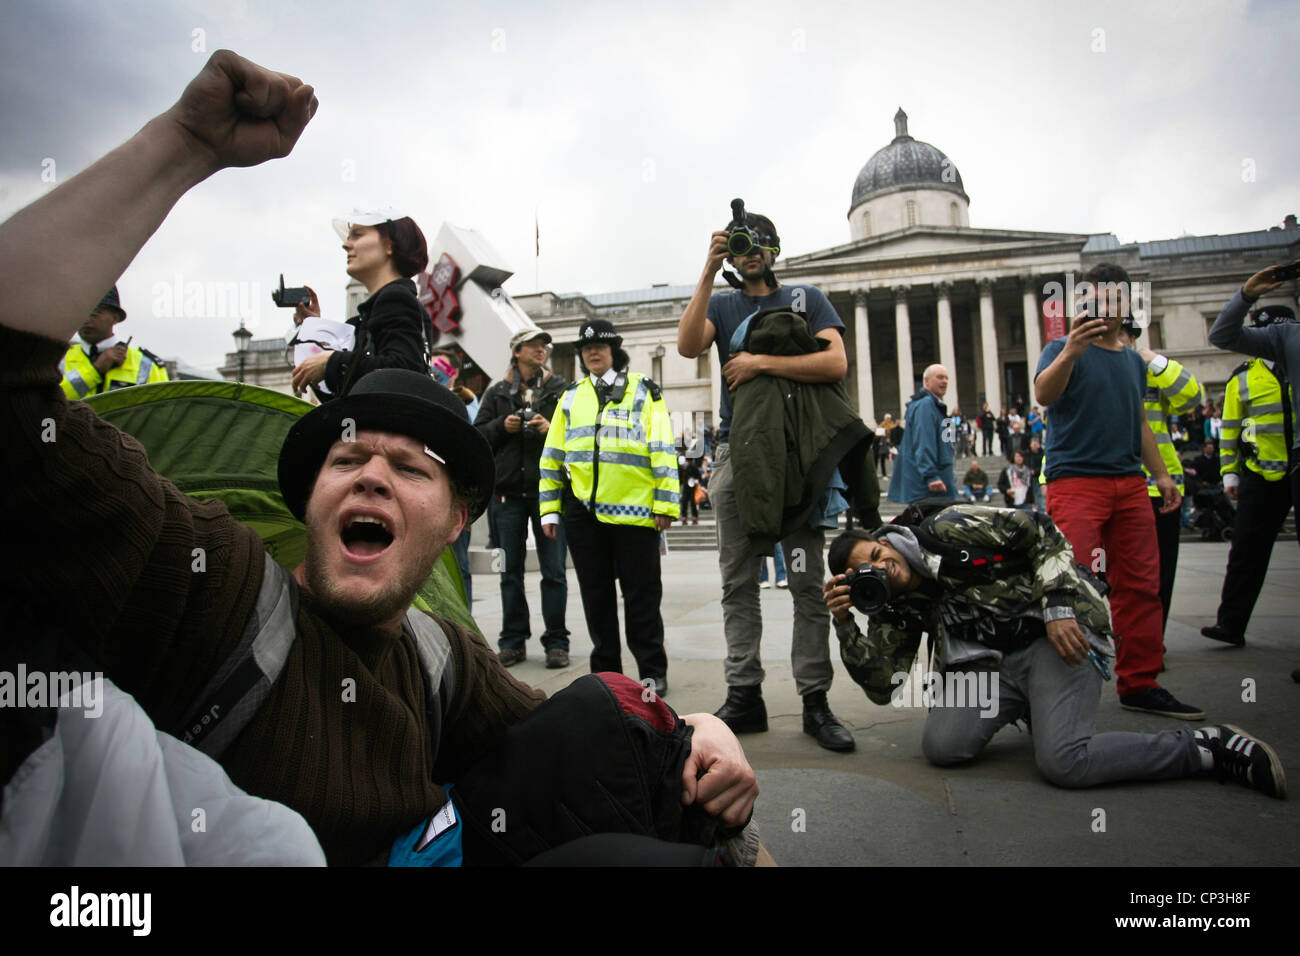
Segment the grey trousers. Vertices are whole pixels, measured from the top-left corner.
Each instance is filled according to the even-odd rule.
[[[1113,781],[1166,779],[1190,776],[1201,771],[1201,760],[1192,729],[1147,734],[1124,732],[1094,734],[1095,717],[1100,697],[1101,676],[1090,662],[1071,668],[1061,658],[1048,639],[1043,638],[1022,650],[1004,657],[998,678],[999,708],[995,716],[981,717],[979,706],[950,707],[935,703],[923,725],[922,748],[927,760],[942,767],[971,760],[980,753],[997,730],[1030,711],[1036,765],[1049,782],[1065,788],[1088,787]],[[936,698],[941,701],[944,693],[940,686]]]
[[[717,446],[713,473],[708,488],[717,524],[722,591],[723,620],[727,654],[724,664],[725,681],[729,687],[757,686],[765,677],[760,655],[762,626],[758,582],[758,557],[742,527],[735,493],[728,443]],[[794,602],[792,664],[797,692],[802,696],[811,692],[826,691],[831,687],[833,672],[830,654],[830,616],[823,599],[825,533],[819,529],[803,528],[783,540],[790,594]]]

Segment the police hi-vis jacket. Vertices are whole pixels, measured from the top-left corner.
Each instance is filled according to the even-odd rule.
[[[1220,469],[1226,485],[1236,481],[1243,465],[1268,481],[1278,481],[1286,476],[1288,469],[1286,419],[1291,400],[1289,383],[1284,385],[1277,372],[1264,360],[1255,357],[1234,370],[1228,383],[1223,406],[1220,455]]]
[[[1200,384],[1190,371],[1174,360],[1157,354],[1148,365],[1147,386],[1144,396],[1145,415],[1156,440],[1158,449],[1168,472],[1176,484],[1180,494],[1184,493],[1184,469],[1168,429],[1169,418],[1191,412],[1201,403],[1202,391]],[[1154,478],[1144,466],[1143,470],[1150,496],[1160,498],[1161,494]]]
[[[680,514],[677,461],[671,423],[659,386],[638,373],[618,372],[603,408],[589,375],[565,390],[551,424],[540,462],[539,511],[542,516],[561,511],[561,491],[567,481],[574,496],[604,523],[653,527],[655,514],[675,518]]]
[[[102,376],[87,355],[78,339],[69,346],[62,364],[62,389],[69,400],[86,398],[91,395],[123,387],[169,381],[169,377],[162,362],[151,353],[136,346],[128,346],[124,363]],[[102,352],[118,342],[114,336],[99,345]]]

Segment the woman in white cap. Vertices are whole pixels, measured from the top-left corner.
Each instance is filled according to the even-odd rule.
[[[416,286],[410,277],[424,270],[428,262],[427,244],[423,233],[410,217],[390,208],[371,212],[356,212],[347,220],[334,220],[333,224],[342,239],[347,258],[346,272],[365,286],[370,296],[358,306],[358,315],[347,321],[357,330],[352,350],[323,351],[306,359],[293,370],[292,385],[297,395],[322,382],[328,390],[327,399],[343,395],[359,377],[380,368],[405,368],[429,374],[428,313],[417,297]],[[308,314],[320,314],[314,301]]]

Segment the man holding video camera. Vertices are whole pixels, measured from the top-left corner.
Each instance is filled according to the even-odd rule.
[[[505,377],[485,390],[474,425],[490,444],[495,455],[498,534],[504,558],[500,581],[503,620],[499,643],[499,658],[506,668],[526,660],[526,643],[531,636],[530,617],[524,585],[527,531],[531,521],[541,573],[542,609],[545,627],[541,640],[548,668],[557,669],[569,666],[569,633],[565,624],[567,585],[565,569],[566,544],[562,527],[553,539],[542,533],[539,506],[539,462],[556,405],[569,382],[545,368],[552,336],[534,327],[517,332],[510,340],[512,355]]]
[[[723,377],[713,476],[708,488],[717,523],[725,637],[727,698],[716,714],[736,733],[767,731],[767,711],[760,691],[764,675],[760,654],[762,623],[757,576],[754,571],[759,556],[742,526],[730,459],[729,436],[732,414],[731,390],[763,373],[810,384],[842,381],[847,370],[842,321],[821,290],[811,286],[781,286],[771,269],[779,252],[779,237],[770,218],[744,211],[741,200],[734,201],[732,225],[712,234],[704,271],[679,324],[678,351],[683,357],[696,358],[716,343]],[[803,727],[824,749],[853,751],[854,738],[829,709],[827,695],[833,675],[829,649],[829,621],[822,599],[824,531],[807,525],[780,542],[790,557],[788,578],[795,608],[792,659],[796,688],[803,701]],[[750,315],[779,307],[804,314],[811,334],[828,343],[821,351],[798,355],[771,355],[732,350],[732,337]],[[735,292],[714,295],[713,283],[725,260],[736,272],[722,272]]]
[[[1210,771],[1279,798],[1285,797],[1285,771],[1271,747],[1229,725],[1147,734],[1120,732],[1093,735],[1094,720],[1114,638],[1101,588],[1076,561],[1068,541],[1046,514],[965,504],[950,506],[932,499],[873,532],[853,528],[832,541],[827,560],[832,574],[823,591],[849,673],[875,704],[899,704],[923,634],[928,634],[938,668],[926,676],[928,711],[921,744],[927,760],[941,767],[976,758],[999,728],[1022,718],[1031,726],[1037,767],[1052,784],[1071,789],[1115,781],[1167,779]],[[869,616],[868,635],[862,635],[851,614],[853,608]],[[990,693],[978,703],[972,698],[982,682]]]

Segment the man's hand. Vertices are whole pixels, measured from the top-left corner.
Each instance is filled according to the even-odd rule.
[[[727,247],[728,233],[724,230],[712,232],[709,250],[706,261],[705,273],[712,276],[716,275],[729,255]]]
[[[724,722],[711,714],[701,713],[683,716],[683,720],[693,728],[690,751],[684,767],[682,781],[682,801],[684,805],[697,805],[711,816],[718,817],[728,827],[741,827],[748,822],[758,791],[755,775],[746,758],[738,740]]]
[[[938,493],[945,493],[947,489],[946,483],[939,479],[935,479],[927,484],[927,488],[931,491]]]
[[[829,611],[836,622],[842,624],[849,620],[851,616],[852,603],[849,594],[850,588],[841,582],[845,581],[846,575],[842,574],[833,576],[824,586],[824,600]]]
[[[1090,645],[1075,619],[1067,619],[1045,622],[1047,637],[1063,660],[1072,667],[1082,663],[1087,660]]]
[[[1157,477],[1156,484],[1162,495],[1162,505],[1160,509],[1160,513],[1167,513],[1179,509],[1182,503],[1182,497],[1174,480],[1166,473],[1164,476]]]
[[[536,414],[529,420],[528,425],[539,434],[544,435],[549,431],[549,420],[540,414]]]
[[[321,313],[317,294],[309,287],[304,287],[309,291],[311,298],[307,303],[299,302],[295,307],[293,319],[295,326],[301,326],[306,317],[319,317]]]
[[[549,540],[555,540],[557,536],[558,523],[548,523],[542,525],[542,532]]]
[[[288,155],[319,105],[312,88],[291,75],[268,70],[228,50],[218,50],[164,116],[180,132],[191,149],[205,155],[212,172],[222,168],[250,166]]]
[[[1228,498],[1235,502],[1238,500],[1238,485],[1235,484],[1231,485],[1224,485],[1224,491]]]
[[[302,395],[310,386],[319,382],[324,378],[326,367],[332,354],[332,351],[323,351],[307,358],[294,369],[292,375],[292,385],[295,395]]]
[[[1261,296],[1266,295],[1281,287],[1282,282],[1273,281],[1273,272],[1275,266],[1271,266],[1250,277],[1242,287],[1248,298],[1257,299]],[[1299,259],[1296,264],[1300,264]]]
[[[110,371],[123,365],[126,359],[127,351],[126,344],[120,342],[100,352],[93,361],[94,366],[101,375],[106,375]]]
[[[671,517],[666,515],[654,514],[655,530],[662,532],[670,528],[675,520]]]
[[[733,389],[763,373],[764,356],[757,355],[749,352],[741,352],[734,355],[723,368],[722,372],[727,381],[729,389]]]
[[[1091,318],[1081,322],[1076,321],[1068,336],[1067,341],[1062,351],[1071,361],[1076,360],[1085,353],[1090,346],[1099,341],[1106,334],[1108,322],[1102,318]]]
[[[514,414],[510,414],[505,417],[504,424],[505,431],[510,434],[517,434],[521,432],[523,425],[521,416]]]

